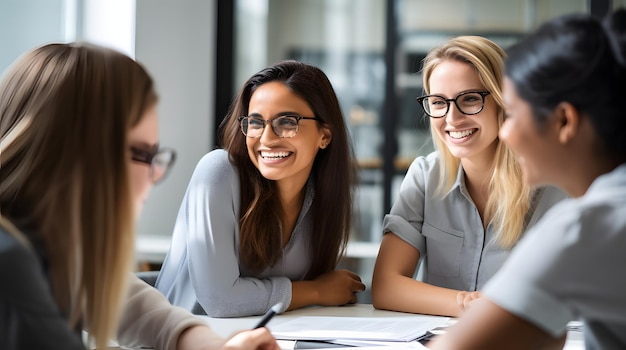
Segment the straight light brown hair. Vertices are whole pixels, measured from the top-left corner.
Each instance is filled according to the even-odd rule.
[[[74,329],[84,325],[98,348],[104,348],[116,329],[122,304],[127,292],[126,284],[132,267],[134,246],[134,209],[129,177],[130,156],[127,135],[130,129],[138,124],[146,109],[156,103],[152,80],[140,65],[128,57],[115,51],[86,44],[50,44],[31,51],[19,59],[6,74],[0,85],[0,213],[20,229],[39,251],[46,263],[55,299],[62,313],[68,316],[70,327]]]

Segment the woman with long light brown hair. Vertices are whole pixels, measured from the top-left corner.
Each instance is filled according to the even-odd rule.
[[[0,239],[0,349],[38,349],[42,348],[85,349],[80,333],[84,328],[98,348],[105,348],[110,338],[129,346],[150,346],[160,349],[258,348],[277,349],[277,345],[267,330],[243,332],[227,343],[208,328],[205,323],[182,309],[171,306],[156,290],[132,275],[134,244],[134,223],[153,184],[164,178],[176,155],[172,150],[159,148],[158,136],[157,97],[150,77],[140,64],[116,51],[86,44],[49,44],[28,52],[11,67],[0,84]]]

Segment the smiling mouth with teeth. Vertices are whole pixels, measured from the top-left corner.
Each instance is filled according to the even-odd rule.
[[[478,130],[476,129],[467,129],[469,130],[457,131],[449,131],[448,133],[452,138],[456,139],[460,139],[468,136],[472,134]]]
[[[265,159],[280,159],[285,158],[291,155],[292,152],[262,152],[264,151],[260,152],[261,157]]]

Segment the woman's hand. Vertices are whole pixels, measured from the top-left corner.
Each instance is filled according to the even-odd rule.
[[[480,292],[477,291],[473,292],[464,291],[460,291],[459,293],[458,291],[456,298],[459,309],[463,312],[470,308],[471,304],[476,300],[480,298],[481,296]]]
[[[348,270],[343,269],[341,270],[335,270],[325,273],[313,280],[315,284],[319,298],[319,305],[332,306],[348,304],[352,304],[357,302],[356,293],[361,292],[365,290],[365,286],[358,275]]]
[[[177,346],[177,350],[248,350],[276,350],[280,349],[276,341],[267,328],[261,328],[237,333],[229,339],[225,341],[215,333],[207,326],[193,326],[183,331],[178,340]]]
[[[221,349],[228,350],[242,350],[246,349],[255,350],[278,350],[280,349],[275,339],[268,330],[266,327],[241,332],[236,334],[228,340]]]

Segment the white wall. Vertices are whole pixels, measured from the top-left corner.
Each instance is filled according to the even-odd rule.
[[[82,40],[86,40],[104,46],[111,47],[128,55],[134,58],[135,50],[135,21],[136,13],[134,0],[66,0],[69,6],[76,4],[78,15],[83,20],[77,21],[77,37]]]
[[[4,71],[18,56],[36,47],[53,42],[69,42],[79,40],[83,40],[114,48],[134,58],[135,0],[0,0],[0,71]]]
[[[215,44],[216,0],[208,0],[129,0],[0,0],[0,72],[4,72],[9,65],[21,54],[44,43],[86,40],[113,47],[135,57],[139,62],[143,63],[154,78],[160,98],[161,145],[175,148],[178,152],[178,158],[173,170],[165,181],[154,188],[138,224],[138,234],[162,235],[167,236],[171,234],[177,212],[193,169],[200,157],[211,149],[213,133]]]
[[[160,97],[159,105],[161,140],[161,145],[175,148],[179,154],[176,164],[166,180],[154,188],[143,212],[138,225],[138,235],[171,235],[176,215],[189,179],[198,160],[211,149],[213,132],[214,88],[216,0],[136,0],[136,24],[135,59],[144,64],[153,77]]]
[[[65,0],[0,0],[0,75],[22,54],[34,47],[46,43],[62,41],[66,39]]]

